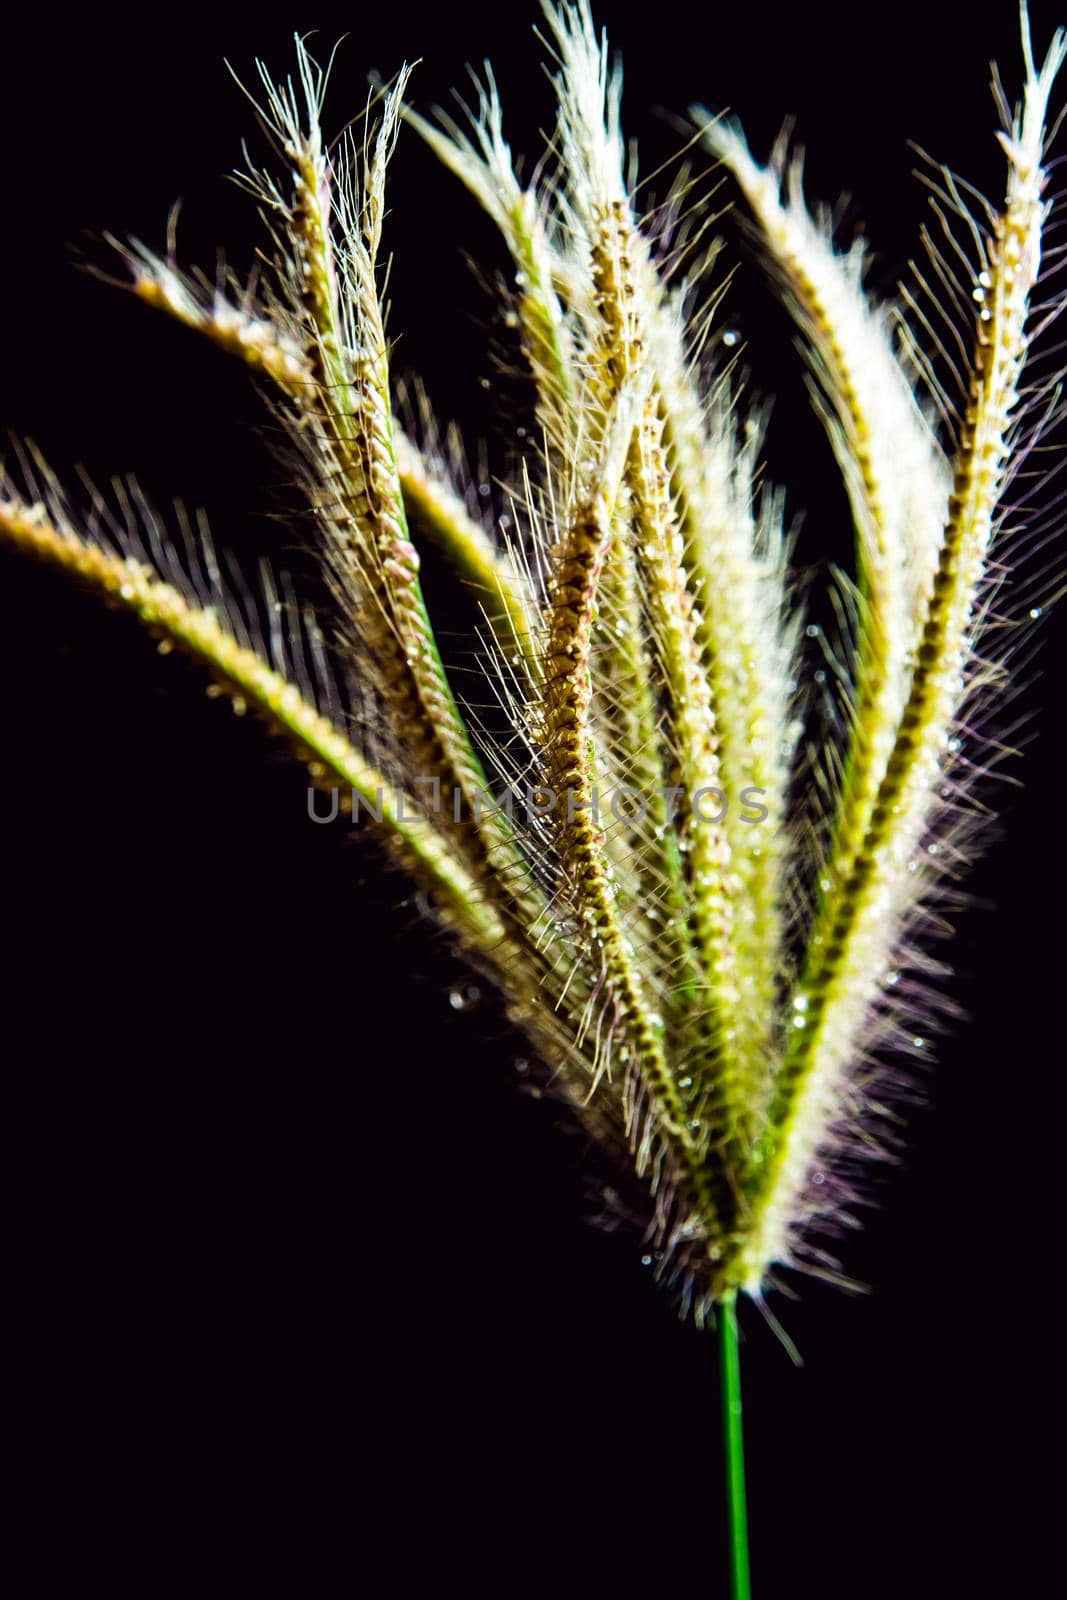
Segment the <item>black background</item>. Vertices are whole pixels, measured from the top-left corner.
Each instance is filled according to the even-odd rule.
[[[300,1594],[506,1593],[534,1582],[563,1592],[724,1594],[714,1343],[677,1322],[639,1264],[639,1241],[590,1229],[580,1151],[545,1105],[515,1091],[514,1042],[489,1004],[458,1014],[447,998],[458,971],[363,845],[306,821],[304,781],[257,728],[207,700],[194,669],[158,657],[134,625],[5,553],[0,564],[6,1059],[4,1280],[8,1403],[34,1593],[53,1591],[60,1567],[133,1593],[278,1587]],[[775,1306],[806,1359],[795,1371],[754,1308],[743,1315],[755,1581],[759,1596],[1031,1593],[1040,1561],[1056,1560],[1045,1460],[1057,1423],[1062,998],[1060,746],[1065,649],[1057,615],[1026,698],[1042,729],[997,794],[1008,830],[971,879],[975,900],[950,948],[969,1021],[944,1046],[907,1149],[845,1261],[874,1292],[856,1299],[810,1281]],[[90,232],[135,233],[159,245],[170,201],[184,196],[179,252],[188,264],[250,261],[254,210],[225,180],[251,119],[222,58],[247,75],[256,53],[284,73],[292,28],[319,28],[324,49],[346,30],[326,117],[333,129],[362,104],[366,72],[423,56],[411,94],[425,108],[462,81],[466,61],[494,58],[516,147],[534,152],[550,103],[526,9],[297,6],[278,21],[224,7],[23,15],[8,34],[0,124],[5,169],[3,425],[36,440],[58,471],[136,472],[150,499],[206,507],[219,542],[302,566],[274,512],[291,503],[252,387],[220,355],[72,265],[73,247],[106,264]],[[877,248],[873,282],[888,290],[914,251],[925,203],[905,140],[912,138],[994,194],[1001,170],[987,81],[990,55],[1019,83],[1015,6],[869,9],[678,4],[598,7],[626,61],[626,122],[650,172],[681,143],[668,118],[696,99],[738,110],[761,154],[788,113],[797,116],[813,196],[851,194]],[[393,169],[389,232],[396,367],[421,371],[441,409],[483,435],[517,403],[492,368],[493,307],[460,253],[506,265],[474,205],[408,135]],[[754,387],[777,394],[770,467],[807,515],[801,554],[810,563],[846,548],[846,511],[817,425],[807,417],[784,322],[750,262],[728,313],[750,342]],[[1041,48],[1055,14],[1034,8]]]

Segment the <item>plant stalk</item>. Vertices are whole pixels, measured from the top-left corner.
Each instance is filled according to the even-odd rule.
[[[730,1560],[730,1600],[751,1600],[740,1364],[735,1294],[729,1294],[718,1303],[718,1315],[721,1401],[722,1405],[727,1514]]]

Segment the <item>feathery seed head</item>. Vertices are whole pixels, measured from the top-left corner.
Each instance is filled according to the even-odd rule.
[[[798,162],[758,166],[737,126],[696,114],[706,148],[736,182],[808,354],[813,398],[848,491],[855,527],[856,573],[840,583],[836,671],[847,687],[845,713],[820,778],[825,804],[813,817],[794,768],[806,710],[782,493],[762,480],[760,415],[746,415],[734,377],[703,359],[705,323],[718,309],[671,287],[654,228],[636,210],[621,133],[621,79],[583,1],[544,7],[555,72],[558,132],[528,183],[517,176],[494,82],[488,70],[467,128],[403,109],[405,70],[328,160],[319,125],[327,76],[298,39],[296,81],[263,83],[257,112],[275,153],[271,170],[246,172],[274,244],[272,275],[256,287],[194,277],[137,243],[123,248],[137,294],[246,362],[285,425],[336,607],[334,638],[309,632],[310,667],[222,587],[212,555],[188,574],[134,495],[114,518],[97,498],[85,528],[38,463],[0,487],[0,538],[79,578],[207,666],[219,686],[286,735],[318,784],[340,783],[476,966],[497,988],[571,1111],[638,1186],[659,1274],[698,1318],[740,1288],[760,1296],[783,1264],[826,1270],[814,1233],[841,1191],[825,1177],[870,1131],[866,1087],[879,1049],[925,1048],[908,1019],[901,970],[914,961],[941,873],[971,849],[971,774],[960,753],[969,715],[995,701],[1004,674],[983,639],[1013,554],[1001,506],[1018,459],[1059,410],[1053,386],[1026,393],[1030,341],[1060,303],[1034,313],[1047,215],[1045,129],[1051,86],[1067,52],[1061,32],[1038,68],[1026,33],[1024,98],[1001,134],[1008,180],[990,226],[965,222],[982,258],[962,297],[936,252],[933,275],[975,308],[958,402],[932,377],[931,320],[910,288],[900,308],[872,303],[857,250],[842,254],[804,203]],[[473,510],[432,425],[400,429],[379,283],[386,167],[404,116],[496,222],[514,264],[513,318],[535,391],[540,448],[524,450],[505,540]],[[412,533],[441,549],[478,605],[481,693],[458,694],[441,660]],[[352,710],[337,695],[330,661],[360,681]],[[936,205],[961,204],[948,174]]]

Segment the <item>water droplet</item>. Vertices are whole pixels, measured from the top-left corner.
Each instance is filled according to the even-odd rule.
[[[805,629],[805,633],[808,638],[815,638],[819,636],[821,632],[821,628],[816,624],[808,624]]]
[[[912,1046],[917,1050],[921,1050],[925,1047],[926,1041],[924,1037],[920,1036],[914,1036],[912,1039]]]
[[[650,1254],[644,1254],[641,1258],[641,1265],[645,1267],[651,1267],[653,1258]]]
[[[817,1186],[822,1186],[825,1182],[825,1174],[821,1171],[815,1171],[812,1175],[812,1183]]]
[[[458,1011],[468,1010],[476,1006],[481,997],[481,991],[478,985],[473,983],[465,983],[453,987],[449,993],[449,1002],[452,1008]]]
[[[1029,616],[1031,620],[1037,620],[1041,618],[1043,614],[1043,607],[1032,607],[1029,611]]]
[[[486,481],[478,484],[478,495],[482,498],[488,498],[491,492],[491,486]]]
[[[514,1066],[517,1074],[524,1075],[530,1071],[530,1063],[527,1057],[520,1056],[515,1058]]]
[[[729,348],[736,347],[740,341],[740,333],[735,329],[727,329],[722,336],[722,341],[725,346]]]

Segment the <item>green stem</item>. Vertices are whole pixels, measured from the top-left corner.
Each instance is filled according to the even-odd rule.
[[[735,1295],[731,1294],[718,1303],[720,1373],[726,1477],[726,1492],[730,1550],[731,1600],[751,1600],[743,1432],[740,1365]]]

